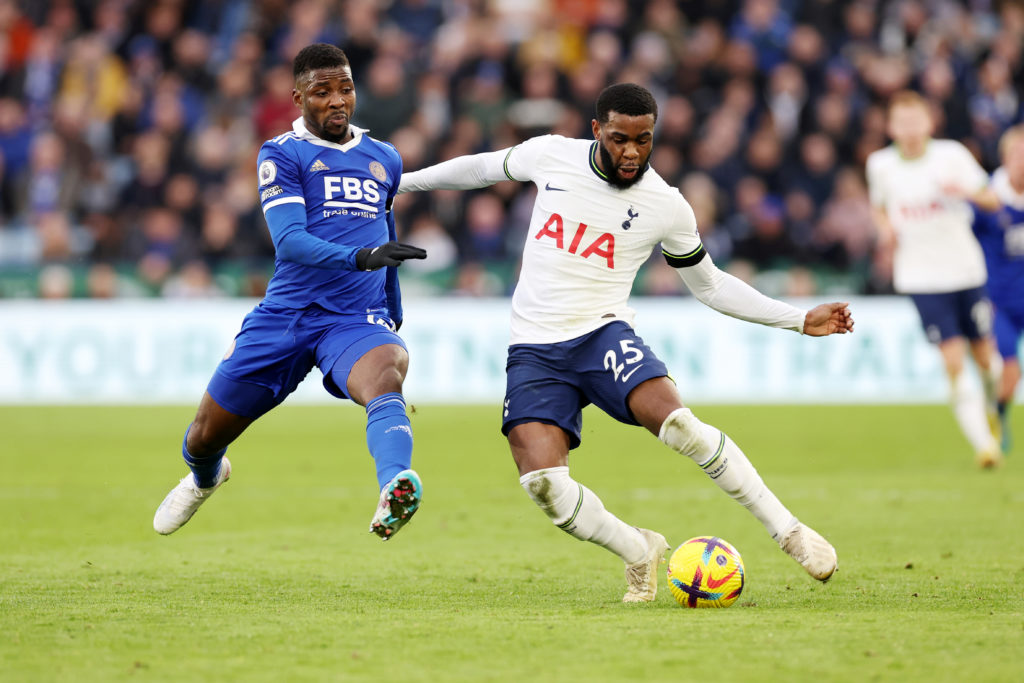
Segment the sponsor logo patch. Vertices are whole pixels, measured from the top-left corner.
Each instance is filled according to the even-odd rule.
[[[279,186],[275,185],[268,188],[264,190],[261,194],[261,202],[263,202],[270,198],[274,197],[278,195],[283,194],[283,189]]]

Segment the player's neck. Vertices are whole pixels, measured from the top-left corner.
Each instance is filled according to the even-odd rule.
[[[919,144],[912,144],[908,145],[896,143],[896,148],[900,155],[904,160],[911,161],[919,159],[926,153],[930,140],[930,138]]]

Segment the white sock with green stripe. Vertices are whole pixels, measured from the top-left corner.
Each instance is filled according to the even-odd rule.
[[[534,502],[540,507],[556,526],[579,540],[590,541],[615,553],[628,564],[633,564],[643,559],[647,551],[647,542],[637,529],[625,523],[606,510],[601,500],[589,489],[571,478],[567,465],[528,472],[520,478],[520,483]]]
[[[797,521],[792,514],[767,487],[747,457],[731,439],[719,430],[703,423],[687,408],[681,408],[670,414],[660,429],[659,439],[676,451],[694,460],[722,490],[749,510],[765,527],[771,535],[776,540]]]

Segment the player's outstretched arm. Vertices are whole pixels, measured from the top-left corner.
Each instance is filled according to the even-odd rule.
[[[852,333],[854,328],[854,321],[846,302],[833,302],[819,305],[809,310],[805,316],[803,334],[811,336],[826,336],[834,334],[841,334]]]
[[[498,151],[457,157],[417,171],[404,173],[401,178],[398,193],[441,189],[464,190],[484,187],[512,178],[506,173],[505,161],[510,150],[506,149]]]

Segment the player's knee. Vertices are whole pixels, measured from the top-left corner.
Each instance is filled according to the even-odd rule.
[[[192,423],[188,429],[185,440],[185,445],[189,454],[197,458],[202,458],[212,456],[220,449],[215,446],[205,422],[198,419]]]
[[[718,450],[722,439],[722,432],[702,422],[687,408],[681,408],[672,412],[665,420],[659,432],[659,439],[675,451],[693,459],[699,463]]]
[[[567,467],[563,466],[536,470],[527,473],[520,477],[521,485],[533,501],[540,507],[556,526],[560,526],[571,517],[576,506],[576,501],[580,494],[579,485],[574,482],[569,475]]]

